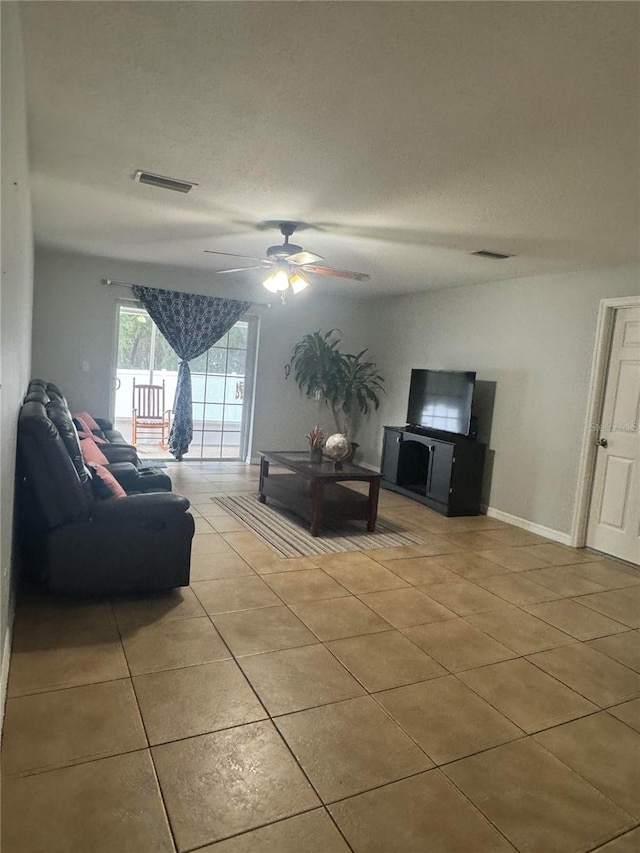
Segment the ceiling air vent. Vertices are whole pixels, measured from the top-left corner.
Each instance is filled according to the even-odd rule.
[[[503,253],[495,252],[487,250],[479,250],[472,253],[471,254],[479,257],[498,260],[514,257],[514,255]]]
[[[133,178],[137,182],[183,193],[187,193],[195,186],[199,185],[192,182],[180,180],[143,171],[137,170]]]

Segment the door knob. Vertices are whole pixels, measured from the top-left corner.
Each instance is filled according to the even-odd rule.
[[[602,438],[597,440],[597,445],[601,447],[606,448],[608,447],[608,441],[606,438]]]

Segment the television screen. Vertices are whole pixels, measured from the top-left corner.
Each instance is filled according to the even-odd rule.
[[[475,372],[429,370],[423,369],[412,369],[407,420],[409,425],[444,431],[464,435],[469,435],[473,395],[476,376]]]

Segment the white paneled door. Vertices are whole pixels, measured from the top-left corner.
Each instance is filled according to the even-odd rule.
[[[619,308],[616,313],[600,424],[593,424],[593,440],[598,445],[587,532],[587,546],[633,563],[640,564],[640,330],[640,307]]]

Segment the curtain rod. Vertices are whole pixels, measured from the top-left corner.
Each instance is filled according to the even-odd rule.
[[[116,286],[120,286],[130,288],[134,286],[134,283],[118,280],[105,278],[100,281],[102,285]],[[273,308],[272,303],[258,302],[252,301],[253,305],[270,308]],[[165,288],[153,288],[156,289],[167,289]]]

